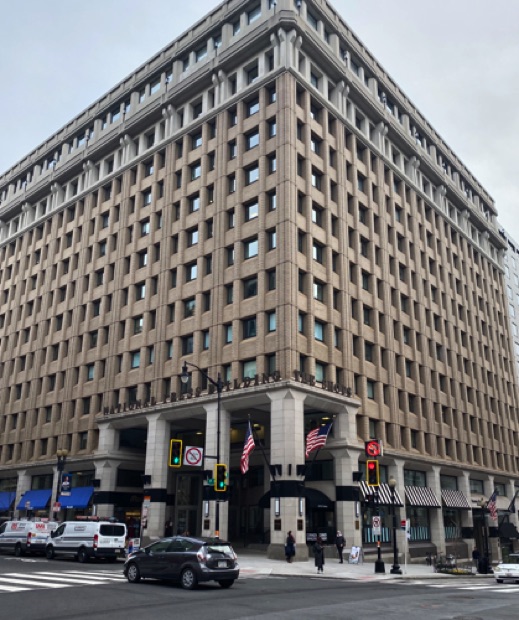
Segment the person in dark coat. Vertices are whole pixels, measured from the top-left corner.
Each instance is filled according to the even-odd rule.
[[[343,553],[344,547],[346,542],[344,537],[341,532],[342,531],[337,531],[335,542],[338,554],[340,564],[341,563],[343,563]]]
[[[313,548],[314,555],[315,559],[315,565],[317,568],[317,573],[323,573],[323,567],[325,562],[324,547],[323,542],[320,536],[318,536]]]
[[[290,530],[287,535],[285,547],[285,554],[287,562],[291,563],[292,559],[295,555],[295,539]]]

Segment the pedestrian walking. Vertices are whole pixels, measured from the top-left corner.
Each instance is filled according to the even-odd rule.
[[[314,555],[315,559],[315,565],[317,568],[317,573],[323,573],[323,569],[325,561],[324,547],[323,542],[320,536],[318,536],[313,548]]]
[[[285,547],[285,554],[287,562],[291,563],[294,556],[295,556],[296,546],[296,541],[290,530],[287,535]]]
[[[335,542],[338,554],[339,559],[339,563],[343,563],[343,552],[346,542],[345,538],[344,537],[341,532],[342,531],[337,531]]]

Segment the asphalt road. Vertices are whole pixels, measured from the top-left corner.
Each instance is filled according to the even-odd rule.
[[[476,584],[469,580],[434,580],[419,582],[404,580],[396,582],[365,582],[320,578],[302,578],[260,577],[240,579],[231,589],[225,590],[216,585],[202,585],[195,591],[184,591],[179,586],[149,581],[138,584],[129,584],[121,576],[122,563],[112,564],[98,562],[82,565],[72,560],[47,561],[43,558],[17,558],[0,554],[0,618],[16,620],[85,620],[95,618],[110,620],[160,620],[164,618],[226,620],[253,618],[312,620],[324,618],[347,620],[412,620],[489,620],[510,620],[518,617],[519,601],[519,586],[494,584],[491,580]]]

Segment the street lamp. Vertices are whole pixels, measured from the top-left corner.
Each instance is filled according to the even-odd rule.
[[[189,380],[188,366],[192,367],[198,370],[206,379],[210,383],[216,388],[217,394],[217,431],[216,454],[216,463],[220,464],[220,429],[221,407],[221,396],[223,388],[223,384],[220,372],[218,372],[217,379],[216,381],[210,377],[207,373],[196,365],[192,363],[184,361],[182,368],[181,381],[183,384],[187,384]],[[220,523],[219,500],[216,498],[215,517],[215,537],[219,539],[220,533]]]
[[[487,519],[486,515],[488,503],[484,498],[480,498],[479,505],[481,509],[482,513],[483,532],[484,538],[484,556],[480,561],[477,569],[479,573],[483,574],[487,574],[490,572],[489,567],[489,543],[488,536]]]
[[[395,478],[391,476],[388,482],[391,492],[391,499],[393,518],[393,524],[392,528],[393,532],[393,564],[390,570],[390,574],[402,574],[402,572],[398,562],[397,532],[397,520],[396,516],[395,493],[395,489],[397,482]]]
[[[58,475],[55,500],[53,510],[53,515],[54,521],[57,521],[59,511],[56,507],[58,501],[60,489],[61,489],[63,472],[65,467],[66,461],[68,454],[68,449],[58,449],[56,453],[57,459],[57,467]]]

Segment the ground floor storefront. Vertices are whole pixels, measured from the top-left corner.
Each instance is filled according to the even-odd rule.
[[[333,545],[337,529],[343,531],[347,546],[361,548],[365,556],[375,553],[379,543],[385,555],[392,553],[396,535],[400,554],[406,552],[411,560],[424,561],[428,555],[451,554],[458,557],[470,557],[475,548],[495,562],[516,545],[517,514],[508,512],[519,481],[451,464],[447,465],[419,455],[410,456],[388,449],[380,457],[380,486],[375,490],[366,484],[364,443],[357,438],[356,421],[358,402],[339,386],[320,387],[300,381],[283,381],[269,378],[217,392],[187,394],[165,403],[107,411],[99,417],[99,446],[94,454],[60,463],[0,472],[0,516],[35,517],[66,519],[112,517],[127,524],[129,536],[145,541],[166,535],[187,532],[204,535],[218,534],[240,545],[263,545],[269,557],[282,559],[288,530],[295,535],[299,560],[308,557],[308,547],[318,535]],[[333,422],[325,447],[305,460],[305,439],[311,429]],[[256,443],[245,474],[240,467],[245,435],[250,423]],[[217,462],[228,466],[227,492],[215,492],[214,473]],[[174,467],[170,461],[170,439],[182,440],[181,459]],[[485,502],[498,489],[497,520],[492,519]]]

